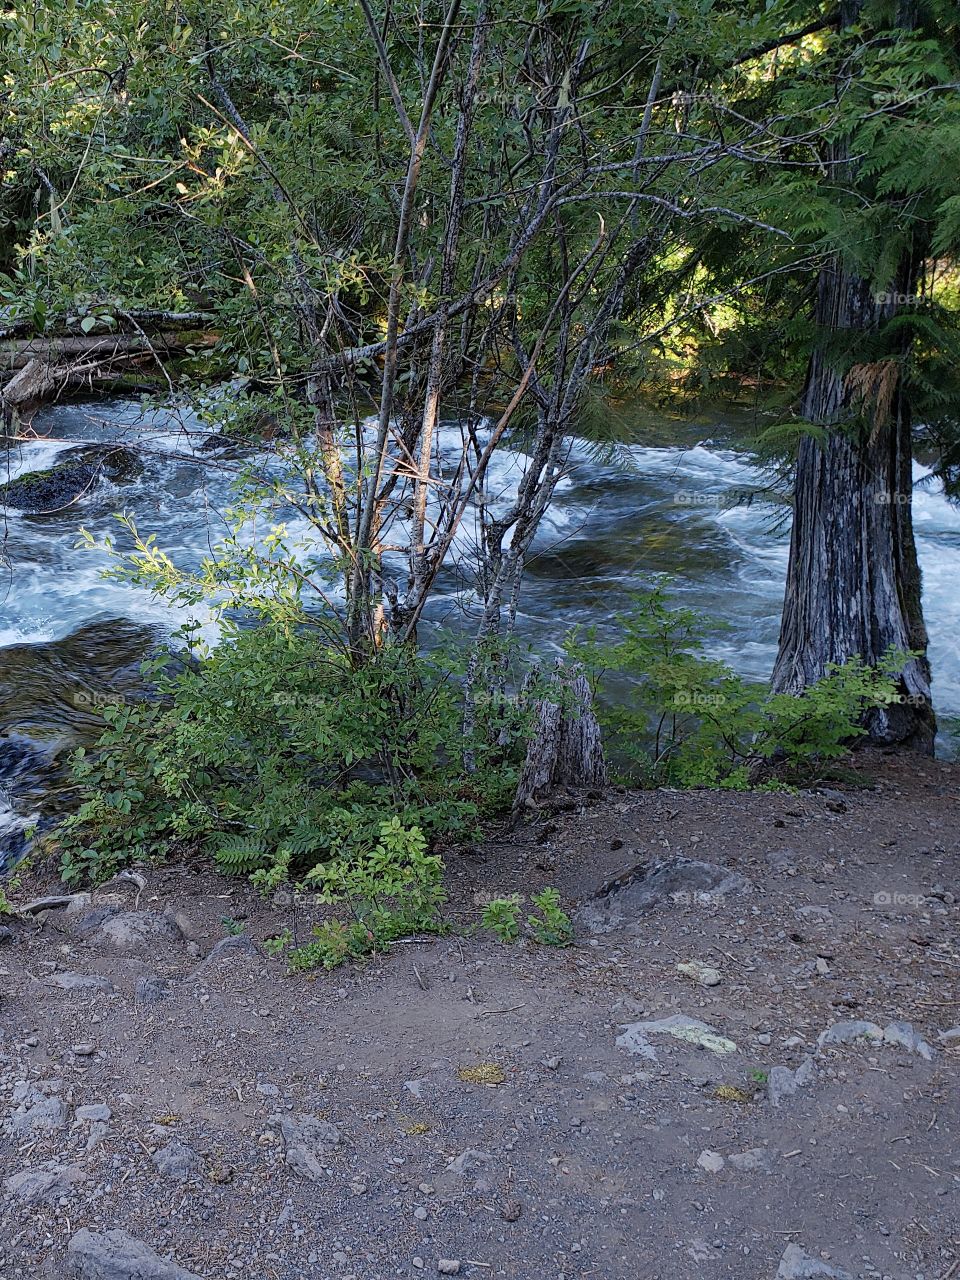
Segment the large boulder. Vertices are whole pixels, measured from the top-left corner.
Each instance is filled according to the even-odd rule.
[[[704,906],[718,903],[728,896],[752,892],[752,882],[741,874],[723,866],[677,855],[637,865],[604,885],[577,913],[578,921],[593,933],[603,934],[618,929],[630,929],[642,925],[639,917],[656,908],[669,905]]]
[[[103,480],[122,482],[138,478],[144,467],[133,451],[121,446],[81,446],[61,452],[56,463],[48,469],[30,472],[0,485],[0,505],[29,514],[51,514],[70,506],[91,491]]]
[[[68,1245],[67,1274],[77,1280],[201,1280],[201,1278],[157,1254],[152,1248],[119,1230],[96,1232],[83,1228],[72,1237]]]

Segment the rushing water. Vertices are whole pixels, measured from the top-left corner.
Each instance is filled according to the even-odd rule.
[[[122,439],[136,446],[146,464],[143,476],[124,484],[103,483],[80,502],[55,516],[23,516],[9,511],[5,517],[3,609],[0,613],[0,860],[18,851],[23,823],[41,798],[44,763],[97,727],[97,703],[131,687],[144,649],[187,618],[139,587],[103,580],[104,555],[76,546],[80,524],[98,536],[115,531],[114,511],[125,510],[181,565],[194,566],[218,538],[231,478],[193,452],[205,435],[195,418],[159,412],[144,415],[133,402],[102,403],[51,408],[33,423],[38,437],[17,444],[7,452],[5,479],[50,466],[60,452],[78,443]],[[784,507],[759,501],[733,501],[764,486],[765,477],[744,445],[735,413],[693,423],[641,422],[637,443],[619,450],[616,460],[602,460],[578,446],[538,538],[526,580],[519,618],[521,633],[542,651],[557,648],[574,622],[609,626],[613,616],[654,572],[672,575],[676,597],[727,625],[709,640],[709,651],[749,677],[768,678],[775,653],[787,557],[788,529]],[[918,465],[914,513],[931,641],[935,704],[940,717],[960,717],[960,511],[946,501],[938,485]],[[492,501],[507,501],[520,474],[522,457],[503,451],[488,485]],[[438,620],[459,617],[471,607],[451,571],[432,614]],[[472,529],[466,525],[455,550],[469,563]]]

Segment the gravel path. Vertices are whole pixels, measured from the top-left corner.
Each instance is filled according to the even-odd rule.
[[[468,927],[488,895],[557,885],[569,910],[582,906],[575,947],[560,951],[459,933],[401,944],[366,966],[292,978],[259,945],[287,923],[306,930],[309,905],[260,902],[249,888],[186,865],[146,870],[146,888],[118,880],[71,904],[11,922],[0,957],[0,1279],[78,1277],[82,1280],[364,1280],[439,1275],[555,1280],[786,1280],[818,1276],[942,1280],[960,1275],[960,941],[957,928],[958,768],[878,759],[875,788],[786,795],[615,791],[585,804],[574,798],[475,854],[449,856],[452,919]],[[645,871],[593,904],[598,887],[638,864]],[[25,893],[63,891],[38,879]],[[223,919],[243,925],[243,934],[225,936]]]

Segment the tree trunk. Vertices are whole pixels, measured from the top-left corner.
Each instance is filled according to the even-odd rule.
[[[921,601],[921,583],[912,524],[912,455],[909,407],[902,389],[900,361],[895,357],[841,373],[821,346],[811,356],[803,401],[803,417],[827,430],[826,439],[805,438],[800,447],[796,469],[794,518],[779,650],[773,677],[773,690],[797,694],[823,676],[828,665],[858,656],[875,665],[890,647],[919,653],[904,668],[899,687],[900,702],[869,713],[866,727],[874,742],[904,744],[932,753],[935,730]],[[850,275],[836,262],[821,273],[816,312],[818,328],[826,334],[872,332],[897,309],[896,296],[916,289],[914,264],[906,264],[892,293],[875,295],[866,281]]]
[[[545,698],[538,704],[536,724],[528,744],[527,753],[514,804],[514,811],[534,805],[556,786],[604,786],[608,780],[602,746],[600,728],[593,711],[592,694],[587,680],[578,666],[566,668],[561,658],[557,662],[553,683],[557,690],[556,700]]]
[[[873,742],[906,745],[932,754],[936,725],[932,706],[926,632],[922,614],[921,581],[912,524],[912,442],[910,412],[902,376],[910,344],[908,337],[883,360],[837,368],[836,339],[844,336],[849,353],[897,313],[901,299],[916,295],[924,247],[916,242],[903,256],[889,292],[876,293],[870,282],[846,270],[838,256],[820,272],[814,322],[820,336],[809,361],[801,416],[825,430],[825,438],[804,437],[797,458],[792,536],[778,654],[772,681],[774,691],[797,694],[823,676],[828,665],[857,657],[875,666],[889,648],[917,653],[902,669],[898,703],[868,713],[865,726]],[[855,186],[857,174],[841,139],[834,152],[835,175]],[[843,0],[839,13],[841,29],[860,21],[863,0]],[[914,0],[901,0],[895,24],[905,30],[915,25]]]

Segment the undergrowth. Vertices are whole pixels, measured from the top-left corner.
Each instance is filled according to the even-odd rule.
[[[425,657],[410,647],[386,646],[358,666],[316,632],[267,623],[247,631],[231,625],[215,650],[193,643],[173,667],[167,655],[145,665],[155,693],[150,699],[103,707],[104,729],[95,746],[75,752],[71,768],[83,802],[56,834],[66,881],[106,879],[126,862],[163,856],[172,846],[206,854],[222,872],[251,877],[264,891],[291,880],[328,887],[331,871],[375,866],[385,823],[420,832],[426,841],[474,839],[480,821],[510,805],[523,752],[525,711],[509,697],[488,701],[468,742],[463,735],[461,687],[451,663],[442,657]],[[471,769],[463,763],[469,747]]]
[[[863,719],[868,709],[892,704],[899,698],[897,676],[910,655],[890,651],[876,670],[857,659],[830,668],[821,680],[799,696],[771,693],[766,685],[744,680],[724,662],[705,656],[703,637],[710,628],[702,615],[692,609],[668,605],[666,582],[661,579],[648,591],[637,596],[633,612],[617,617],[618,639],[602,642],[595,628],[573,633],[567,643],[568,652],[584,665],[593,686],[606,745],[624,781],[638,785],[711,786],[744,790],[765,778],[763,785],[803,784],[816,780],[864,734]]]

